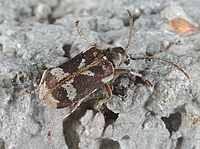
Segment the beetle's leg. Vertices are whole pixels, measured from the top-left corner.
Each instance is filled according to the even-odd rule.
[[[69,112],[69,113],[63,115],[55,119],[54,122],[52,122],[49,126],[47,135],[50,136],[51,136],[51,132],[53,127],[60,121],[66,118],[72,114],[82,102],[84,100],[80,100],[80,101],[75,102],[72,106]]]
[[[142,76],[142,74],[138,73],[125,69],[115,69],[115,72],[123,73],[127,73],[140,77],[147,85],[152,86],[153,86],[151,82],[144,78],[146,77]],[[108,97],[99,101],[96,107],[98,108],[96,109],[99,109],[101,105],[109,101],[110,99],[111,101],[112,95],[112,91],[111,87],[107,84],[105,84],[105,88],[108,94]]]
[[[115,69],[115,72],[124,73],[128,73],[139,77],[149,86],[153,86],[153,84],[142,75],[142,74],[131,71],[127,69]]]
[[[96,106],[99,111],[100,106],[105,103],[109,101],[110,99],[111,101],[112,95],[112,89],[106,82],[105,87],[105,88],[108,94],[108,97],[103,99],[98,102],[97,106]]]

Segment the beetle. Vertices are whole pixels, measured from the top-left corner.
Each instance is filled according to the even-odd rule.
[[[44,72],[39,85],[38,89],[34,91],[26,91],[27,93],[34,94],[39,94],[39,97],[44,105],[44,106],[52,108],[60,108],[71,107],[69,113],[68,113],[57,118],[54,122],[50,124],[48,131],[48,136],[51,136],[51,131],[54,125],[65,118],[72,114],[81,103],[85,99],[83,98],[87,96],[93,92],[97,89],[104,86],[108,94],[108,97],[99,101],[97,108],[99,108],[102,104],[106,102],[112,98],[112,89],[109,85],[109,83],[113,78],[116,72],[124,73],[128,73],[139,77],[149,86],[153,86],[151,82],[146,79],[142,74],[131,71],[127,69],[120,69],[120,65],[124,63],[128,65],[130,62],[130,60],[141,60],[145,59],[152,60],[158,60],[166,62],[173,66],[182,72],[189,80],[189,77],[187,73],[177,65],[171,62],[161,58],[149,57],[144,57],[136,58],[130,57],[128,53],[128,49],[132,36],[133,17],[128,9],[127,11],[130,18],[130,26],[129,37],[128,42],[125,48],[120,47],[116,47],[104,49],[100,49],[96,43],[83,36],[79,30],[78,25],[79,21],[75,21],[75,25],[77,33],[82,39],[88,42],[93,45],[93,46],[86,51],[79,54],[70,60],[54,68],[49,68]]]

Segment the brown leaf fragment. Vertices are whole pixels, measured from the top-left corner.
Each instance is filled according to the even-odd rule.
[[[200,115],[189,113],[191,114],[187,114],[186,117],[186,121],[189,125],[194,126],[196,126],[200,124]]]
[[[193,31],[197,29],[193,26],[195,25],[193,25],[184,19],[182,18],[174,18],[174,19],[168,22],[168,23],[173,29],[176,33],[181,34],[185,34],[191,32],[189,31]]]

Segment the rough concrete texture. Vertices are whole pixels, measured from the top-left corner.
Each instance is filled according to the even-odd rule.
[[[5,1],[1,0],[0,5],[0,124],[0,149],[7,149],[120,149],[200,149],[200,83],[199,79],[200,73],[200,35],[198,30],[200,22],[200,2],[196,0],[173,0],[169,1],[159,0],[146,1],[142,0],[107,1],[77,0],[52,0],[48,1],[32,0],[9,0]],[[97,111],[95,107],[98,101],[107,96],[104,88],[100,88],[85,99],[78,109],[62,122],[60,122],[53,128],[51,138],[46,135],[49,124],[58,117],[69,112],[69,108],[59,109],[50,109],[42,105],[38,95],[27,95],[24,90],[33,90],[37,88],[43,72],[47,68],[57,66],[73,57],[82,51],[86,51],[91,45],[80,39],[76,32],[74,25],[75,20],[80,20],[79,26],[82,33],[88,38],[97,43],[101,48],[120,46],[125,47],[128,41],[129,25],[129,17],[125,9],[130,9],[134,19],[133,36],[128,51],[132,57],[151,56],[163,58],[177,64],[188,73],[191,79],[187,79],[184,74],[171,65],[158,61],[149,61],[145,60],[131,61],[129,66],[124,65],[120,67],[142,73],[152,83],[152,87],[146,85],[140,78],[126,74],[119,74],[110,83],[113,87],[113,99],[101,107],[101,112]],[[197,30],[189,32],[185,35],[178,35],[167,22],[176,17],[181,17],[195,26]]]

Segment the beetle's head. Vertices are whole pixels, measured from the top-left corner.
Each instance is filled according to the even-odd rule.
[[[114,66],[114,68],[118,68],[120,65],[124,63],[128,65],[130,62],[130,57],[128,53],[121,47],[116,47],[112,48],[109,48],[105,50],[104,51],[105,55],[108,59],[108,60],[112,62]]]

